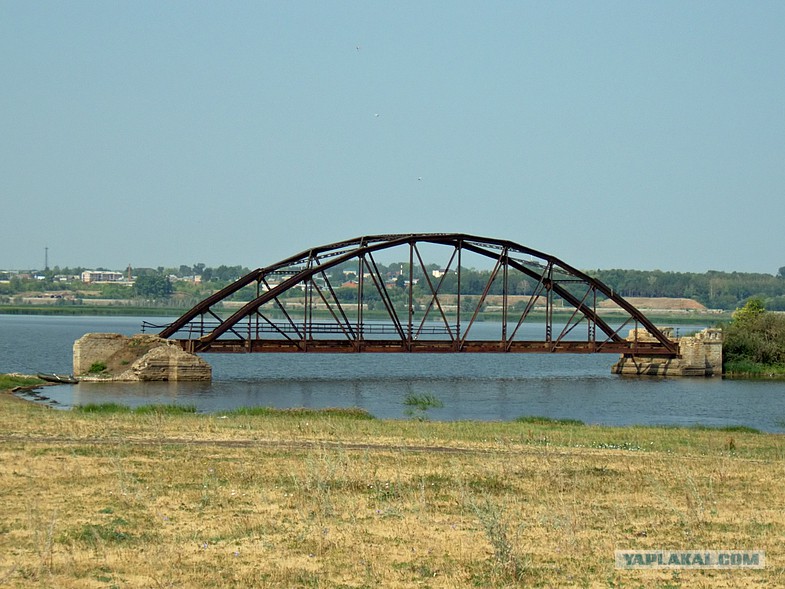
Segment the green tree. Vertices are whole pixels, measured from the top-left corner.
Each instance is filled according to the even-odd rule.
[[[748,301],[745,306],[735,312],[731,323],[725,330],[723,349],[724,362],[726,366],[785,366],[785,316],[778,313],[767,312],[761,300],[754,297]]]
[[[148,275],[138,276],[134,285],[134,291],[137,295],[145,298],[160,299],[168,298],[173,293],[173,288],[169,278],[160,274],[146,274]]]
[[[732,316],[734,323],[739,326],[748,326],[753,324],[765,311],[765,307],[762,299],[755,297],[748,300],[746,304],[741,308],[735,311]]]
[[[249,272],[249,270],[238,265],[229,267],[230,266],[221,265],[216,268],[212,269],[211,275],[210,279],[228,283],[235,281]]]

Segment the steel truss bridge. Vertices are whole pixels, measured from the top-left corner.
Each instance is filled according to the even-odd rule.
[[[510,241],[463,234],[429,233],[364,236],[307,250],[266,267],[258,268],[198,303],[174,322],[166,326],[146,323],[142,330],[162,329],[159,336],[175,340],[187,351],[196,353],[263,352],[400,352],[594,353],[678,357],[680,345],[667,337],[647,317],[604,284],[552,256]],[[614,309],[614,314],[598,314],[598,304],[604,301]],[[491,270],[479,273],[466,263],[478,262]],[[396,263],[396,271],[383,270],[382,258]],[[627,339],[623,335],[635,328],[635,338]],[[492,321],[482,321],[490,311]]]

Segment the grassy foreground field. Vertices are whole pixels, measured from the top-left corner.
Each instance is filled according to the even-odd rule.
[[[0,587],[172,587],[762,587],[785,586],[785,449],[782,436],[737,431],[655,428],[611,428],[542,422],[446,423],[363,419],[361,415],[300,413],[207,415],[193,414],[58,411],[27,403],[0,393]],[[613,567],[615,549],[765,549],[765,570],[618,570]]]

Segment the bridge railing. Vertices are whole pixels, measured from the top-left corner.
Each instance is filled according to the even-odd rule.
[[[234,330],[246,337],[249,331],[253,334],[283,334],[300,336],[304,334],[308,336],[326,334],[359,334],[363,336],[399,334],[398,328],[392,323],[369,323],[344,325],[333,322],[312,322],[307,324],[275,323],[268,323],[261,322],[250,324],[236,324]],[[193,322],[176,332],[172,337],[176,339],[195,339],[211,332],[220,325],[221,321],[211,320],[202,322]],[[449,335],[453,332],[443,325],[422,325],[417,329],[418,335],[429,336]],[[163,329],[167,328],[172,324],[158,324],[144,320],[141,329],[142,333],[150,332],[158,332]],[[227,339],[232,338],[232,333],[228,331],[225,335]]]

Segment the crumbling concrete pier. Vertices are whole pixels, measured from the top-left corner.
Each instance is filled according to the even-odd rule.
[[[176,342],[164,339],[155,335],[139,334],[130,337],[112,333],[88,333],[74,343],[73,350],[73,372],[82,381],[211,381],[212,372],[210,365],[199,356],[183,351]]]
[[[617,363],[612,366],[612,373],[616,374],[637,376],[646,375],[659,376],[700,377],[721,376],[723,359],[722,352],[723,337],[721,329],[709,328],[690,336],[678,338],[680,353],[679,357],[673,358],[640,355],[636,356],[622,355]],[[631,341],[646,341],[652,337],[644,330],[638,330],[632,329],[627,339]],[[668,331],[662,330],[669,336]]]

